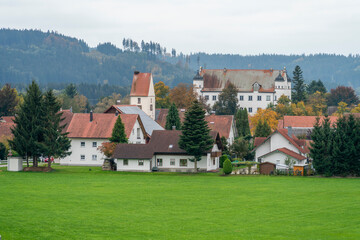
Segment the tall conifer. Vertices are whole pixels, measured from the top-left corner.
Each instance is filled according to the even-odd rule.
[[[180,118],[175,103],[173,103],[170,107],[168,114],[166,118],[166,122],[165,129],[168,130],[172,130],[172,127],[175,126],[176,128],[176,130],[180,130],[181,126]]]
[[[125,133],[125,128],[122,122],[120,115],[119,114],[113,129],[111,138],[108,140],[113,143],[127,143],[128,141],[128,140]]]

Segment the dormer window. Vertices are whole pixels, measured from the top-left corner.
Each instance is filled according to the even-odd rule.
[[[256,82],[256,84],[255,82],[253,86],[254,90],[255,91],[259,91],[260,85]]]

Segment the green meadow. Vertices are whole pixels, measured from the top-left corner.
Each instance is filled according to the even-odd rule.
[[[215,173],[190,174],[170,173],[133,173],[105,172],[95,167],[76,167],[54,166],[55,170],[50,173],[8,172],[4,168],[0,168],[0,224],[1,240],[16,239],[360,239],[360,179],[340,178],[299,177],[275,176],[233,176],[223,177]]]

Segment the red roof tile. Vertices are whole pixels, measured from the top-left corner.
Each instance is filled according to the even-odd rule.
[[[3,116],[0,121],[0,137],[3,136],[7,136],[5,137],[12,138],[13,136],[11,129],[14,125],[15,127],[15,123],[13,122],[14,118],[13,116]]]
[[[90,122],[90,113],[75,113],[72,119],[67,130],[69,132],[68,137],[73,138],[101,138],[105,139],[111,137],[113,127],[114,127],[117,117],[119,117],[114,114],[93,113],[93,120],[94,121]],[[129,138],[132,129],[135,123],[138,118],[138,114],[121,114],[121,119],[124,125],[125,129],[126,136]]]
[[[130,94],[130,96],[148,96],[149,92],[150,85],[151,81],[151,73],[134,73],[131,91]]]
[[[254,144],[255,148],[256,147],[262,144],[267,138],[265,137],[255,137]]]
[[[230,134],[231,127],[233,122],[233,116],[231,115],[216,115],[212,114],[212,115],[205,116],[205,119],[208,123],[208,125],[211,130],[219,132],[221,138],[222,137],[229,138]]]
[[[317,116],[284,116],[282,128],[286,128],[290,126],[292,127],[303,128],[311,128],[315,125]],[[334,116],[329,116],[331,125],[337,121],[338,117]],[[321,116],[320,119],[320,123],[323,121],[324,117],[325,116]]]
[[[157,116],[156,122],[161,126],[164,128],[165,128],[167,115],[168,115],[169,109],[155,109],[160,112],[159,113]],[[180,118],[180,122],[183,123],[185,118],[185,110],[181,109],[178,109],[179,116]]]
[[[65,126],[62,132],[65,133],[67,130],[74,114],[69,110],[63,110],[62,112],[61,110],[63,120],[61,122],[61,126],[62,126],[66,125]]]
[[[307,158],[293,151],[286,148],[278,148],[280,149],[275,149],[275,150],[265,154],[261,156],[259,157],[261,157],[271,154],[275,152],[279,152],[279,151],[298,160],[303,160]]]

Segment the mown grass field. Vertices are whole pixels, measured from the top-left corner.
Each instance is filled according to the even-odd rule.
[[[51,173],[6,172],[4,167],[0,175],[0,233],[2,240],[13,239],[360,239],[360,179],[301,177],[237,176],[222,177],[212,173],[208,174],[131,173],[103,172],[100,168],[78,167],[67,167],[55,166],[56,171]]]

